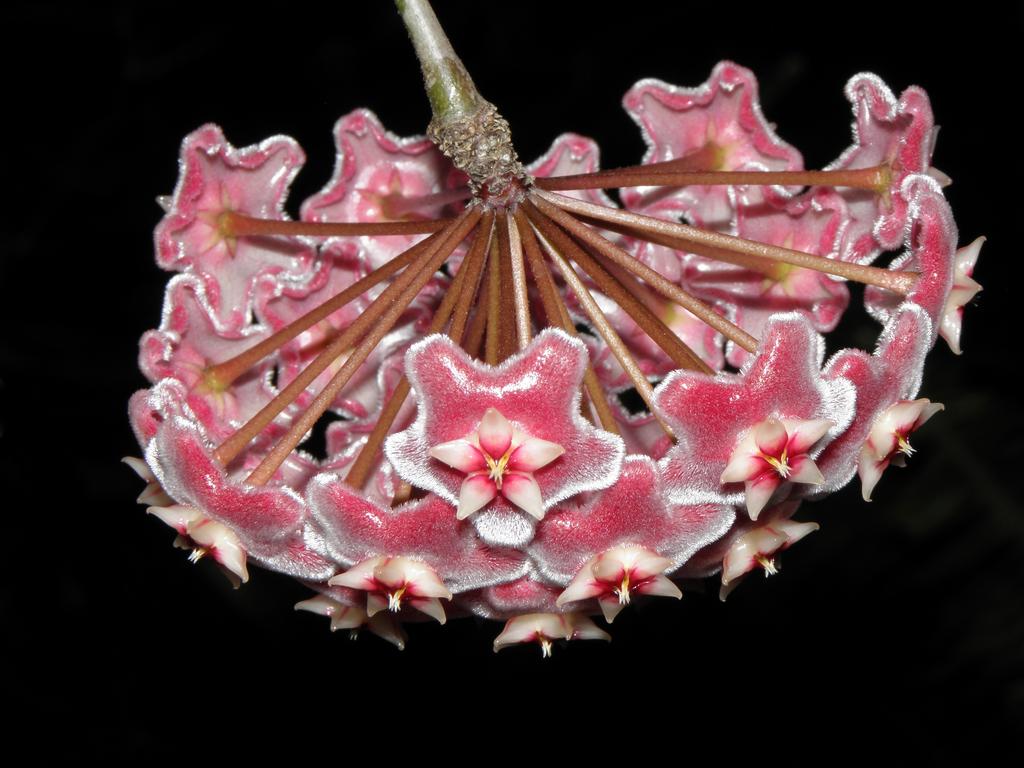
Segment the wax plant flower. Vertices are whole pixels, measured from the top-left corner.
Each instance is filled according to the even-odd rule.
[[[248,580],[250,564],[297,577],[316,593],[296,607],[329,617],[332,629],[368,630],[403,648],[405,622],[473,615],[508,622],[493,647],[536,641],[548,656],[556,642],[609,636],[588,617],[602,614],[608,622],[637,601],[681,596],[685,580],[720,575],[723,596],[752,571],[777,572],[779,553],[816,529],[815,503],[860,475],[864,498],[884,496],[881,474],[913,453],[909,436],[942,408],[919,395],[925,357],[941,334],[958,354],[964,310],[980,288],[972,276],[982,239],[962,248],[942,187],[949,179],[931,166],[936,130],[925,91],[911,87],[898,98],[873,75],[856,75],[846,87],[854,119],[853,143],[823,170],[810,170],[762,114],[753,73],[725,61],[696,89],[643,79],[624,98],[649,147],[640,165],[600,171],[593,141],[565,133],[533,164],[519,161],[507,122],[477,91],[425,0],[398,2],[421,64],[433,115],[426,137],[397,138],[366,109],[349,113],[336,124],[337,166],[325,188],[303,203],[299,222],[284,213],[289,184],[305,161],[299,145],[283,136],[235,149],[216,125],[199,128],[182,143],[179,181],[156,232],[157,263],[171,271],[161,325],[141,339],[140,366],[152,385],[132,397],[129,414],[145,457],[130,464],[147,484],[140,501],[178,533],[177,543],[221,564],[237,582]],[[825,354],[825,340],[849,306],[851,282],[864,284],[867,312],[882,325],[875,348]],[[320,420],[328,420],[325,458],[315,458],[302,447]],[[886,267],[873,262],[890,250],[900,252]],[[604,193],[616,188],[621,208]]]

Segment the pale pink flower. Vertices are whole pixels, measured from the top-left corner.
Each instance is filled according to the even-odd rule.
[[[724,600],[746,574],[760,567],[767,576],[778,574],[779,567],[775,556],[809,534],[819,529],[819,524],[812,522],[797,522],[790,519],[798,506],[798,502],[787,502],[767,510],[759,521],[738,528],[736,534],[731,537],[722,564],[720,599]]]
[[[716,66],[706,82],[695,88],[685,88],[650,79],[639,81],[622,99],[627,112],[640,127],[648,147],[643,163],[692,159],[694,170],[797,170],[803,167],[801,153],[778,137],[761,112],[756,79],[751,71],[724,60]],[[735,230],[735,210],[742,205],[757,205],[767,199],[777,201],[789,196],[791,192],[782,187],[695,185],[681,188],[651,187],[627,188],[621,193],[626,208],[652,214],[683,214],[695,224],[717,229]]]
[[[606,620],[611,624],[620,611],[629,604],[633,593],[682,598],[682,591],[662,573],[672,567],[672,561],[640,546],[616,547],[596,555],[588,561],[570,584],[557,600],[559,607],[567,603],[596,597]]]
[[[579,410],[580,386],[587,360],[584,344],[557,330],[545,330],[523,351],[495,367],[473,360],[446,337],[430,336],[412,347],[406,357],[407,374],[417,395],[418,410],[416,422],[408,429],[391,436],[384,447],[389,460],[405,481],[445,498],[458,507],[458,516],[463,519],[496,497],[498,477],[502,480],[501,494],[538,520],[556,503],[581,492],[609,487],[618,475],[624,451],[622,440],[584,420]],[[471,518],[475,525],[482,520],[479,512]]]
[[[407,639],[400,625],[390,612],[379,612],[371,616],[361,607],[340,602],[324,594],[301,601],[294,606],[295,610],[301,610],[328,617],[330,621],[330,628],[332,632],[342,629],[348,629],[351,638],[356,640],[359,630],[364,626],[378,636],[393,644],[400,650],[404,650]]]
[[[537,519],[542,519],[544,515],[541,491],[532,473],[555,460],[564,453],[564,448],[557,443],[532,437],[527,433],[514,429],[511,423],[493,406],[485,412],[478,427],[463,438],[433,446],[429,452],[430,456],[468,475],[460,489],[457,519],[464,519],[490,502],[499,494]]]
[[[889,407],[875,421],[861,451],[858,469],[860,475],[864,500],[870,501],[871,494],[885,469],[891,464],[902,466],[907,458],[915,452],[909,441],[910,434],[917,430],[936,413],[945,409],[941,403],[932,403],[927,397],[912,401],[901,401]]]
[[[587,639],[597,639],[610,641],[611,637],[583,614],[532,613],[515,617],[509,620],[500,634],[494,641],[493,646],[495,652],[513,644],[537,642],[541,647],[542,655],[545,659],[552,655],[553,643],[558,640]]]
[[[744,482],[746,497],[746,508],[752,520],[756,519],[778,487],[785,482],[818,485],[825,480],[808,453],[827,433],[834,423],[826,419],[801,420],[769,418],[755,425],[741,438],[720,478],[722,483]]]
[[[985,241],[985,237],[979,237],[970,244],[957,250],[955,260],[955,270],[952,288],[942,313],[939,333],[947,342],[954,353],[960,355],[961,351],[959,342],[964,308],[983,287],[971,278],[982,245]]]
[[[280,238],[238,238],[232,235],[226,213],[285,220],[284,203],[289,186],[306,159],[296,141],[286,137],[273,137],[255,146],[237,149],[227,142],[219,126],[205,125],[186,137],[181,147],[181,173],[176,191],[166,202],[167,214],[155,232],[158,263],[166,268],[192,272],[203,279],[213,320],[219,329],[240,330],[250,319],[258,280],[269,274],[279,281],[300,285],[310,279],[315,250],[305,241]]]
[[[451,600],[452,594],[428,564],[403,556],[378,556],[364,561],[345,572],[328,579],[328,585],[346,587],[367,592],[367,615],[371,617],[383,610],[398,612],[404,600],[421,612],[444,624],[447,619],[439,598]]]

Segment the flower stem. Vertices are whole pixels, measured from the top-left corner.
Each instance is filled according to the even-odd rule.
[[[507,248],[511,273],[514,302],[514,311],[519,352],[525,350],[532,336],[530,318],[527,286],[522,246],[517,226],[503,211],[499,216],[499,244],[503,249]]]
[[[476,239],[433,318],[427,334],[439,333],[450,318],[454,318],[449,335],[456,343],[460,343],[465,327],[465,319],[471,301],[477,290],[477,285],[493,227],[493,214],[487,213],[481,223]],[[362,489],[365,485],[371,469],[383,442],[409,394],[411,388],[407,378],[403,375],[389,399],[382,409],[377,421],[346,475],[345,482],[354,489]]]
[[[426,263],[413,275],[411,270],[401,276],[391,287],[402,284],[400,296],[384,300],[384,294],[374,303],[383,305],[384,311],[367,322],[359,322],[371,316],[370,309],[354,323],[349,330],[362,326],[356,337],[368,332],[308,408],[291,426],[247,479],[249,485],[262,485],[269,481],[279,467],[313,427],[355,373],[394,325],[440,266],[478,223],[481,213],[477,206],[464,212],[447,232],[446,236],[425,259]],[[323,370],[337,357],[336,353],[322,366]],[[318,364],[326,352],[308,367]]]
[[[565,282],[577,297],[591,321],[633,383],[635,388],[668,436],[675,438],[670,426],[661,419],[655,407],[653,388],[640,369],[635,359],[601,310],[599,306],[567,260],[544,236],[542,232],[537,232],[538,237],[552,261],[558,268]]]
[[[337,311],[395,273],[411,264],[436,242],[438,235],[434,234],[418,243],[351,285],[343,291],[290,323],[266,339],[228,360],[207,368],[203,374],[203,385],[212,391],[223,391],[236,379],[255,365],[262,359],[293,339],[305,330]]]
[[[513,182],[522,181],[527,176],[513,148],[508,124],[498,113],[495,107],[481,96],[442,28],[428,0],[396,0],[396,5],[409,33],[422,70],[426,92],[432,108],[433,118],[428,129],[428,135],[455,166],[469,175],[471,191],[483,197],[501,196],[514,187]]]
[[[651,217],[595,205],[561,195],[536,190],[535,195],[567,211],[590,218],[622,225],[632,229],[635,237],[651,240],[649,235],[668,236],[683,241],[770,261],[779,262],[830,274],[847,279],[876,286],[905,296],[913,290],[919,277],[918,273],[889,270],[840,261],[786,248],[769,245]]]
[[[520,210],[515,213],[515,219],[533,280],[538,287],[548,327],[559,327],[573,337],[578,337],[578,332],[571,320],[545,261],[535,234],[526,217]],[[616,434],[620,434],[619,428],[588,356],[587,366],[584,376],[584,387],[602,428]]]
[[[623,309],[632,319],[673,361],[679,368],[713,374],[713,370],[650,310],[639,302],[589,255],[563,231],[531,205],[527,209],[527,214],[542,233],[565,257],[574,260],[593,279],[599,289]]]
[[[881,194],[887,191],[891,176],[890,166],[886,165],[857,169],[829,171],[680,171],[664,169],[658,164],[557,177],[539,178],[534,181],[538,188],[548,190],[574,190],[604,188],[646,186],[670,186],[679,187],[695,185],[764,185],[803,186],[816,185],[867,190]]]
[[[664,296],[693,314],[714,329],[750,353],[756,352],[758,340],[717,313],[710,307],[684,291],[661,275],[557,207],[535,196],[531,201],[548,216],[578,239],[614,263],[630,271]]]
[[[449,41],[428,0],[396,0],[396,6],[408,31],[422,70],[426,92],[436,121],[444,122],[475,113],[485,102],[476,89],[470,76]]]
[[[339,335],[271,401],[217,448],[214,454],[218,461],[226,466],[268,425],[289,405],[297,399],[310,384],[373,326],[391,305],[402,300],[407,287],[419,278],[425,283],[432,271],[423,275],[425,265],[435,259],[439,251],[447,255],[465,236],[480,214],[473,218],[468,210],[420,255],[416,262],[407,269],[343,332]],[[460,237],[456,242],[449,242],[456,236]]]

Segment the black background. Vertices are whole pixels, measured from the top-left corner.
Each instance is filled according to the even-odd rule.
[[[151,233],[161,214],[153,198],[173,190],[180,139],[205,121],[218,122],[236,147],[285,133],[302,143],[309,160],[292,189],[290,210],[325,183],[333,169],[332,125],[339,115],[366,105],[397,135],[421,133],[429,117],[411,47],[389,2],[235,7],[18,6],[9,18],[4,49],[7,216],[0,238],[0,413],[5,535],[0,611],[7,669],[3,689],[17,708],[16,731],[41,728],[31,743],[34,757],[207,755],[209,749],[326,748],[340,760],[358,743],[389,753],[404,746],[439,756],[466,748],[483,760],[491,749],[527,757],[541,733],[574,750],[620,745],[642,753],[665,741],[678,759],[789,755],[811,739],[823,743],[822,759],[843,755],[945,764],[1016,762],[1005,753],[1024,719],[1024,517],[1018,491],[1024,454],[1019,385],[1012,367],[1020,357],[1020,149],[1021,5],[969,5],[956,16],[894,6],[630,4],[600,8],[574,3],[437,3],[438,14],[480,89],[508,117],[521,158],[531,161],[565,130],[597,139],[606,168],[638,162],[644,148],[638,131],[618,105],[623,93],[641,76],[696,86],[720,58],[731,58],[759,75],[764,113],[813,168],[829,163],[849,142],[850,111],[841,89],[851,74],[874,70],[897,92],[913,83],[928,89],[941,131],[934,163],[955,180],[948,193],[965,244],[981,233],[990,237],[975,275],[986,290],[967,312],[961,359],[938,343],[921,394],[948,406],[914,440],[920,451],[908,469],[888,472],[870,504],[861,503],[856,483],[811,510],[823,529],[785,555],[780,577],[750,580],[724,604],[709,592],[637,605],[614,622],[612,644],[573,643],[543,662],[535,648],[490,651],[500,625],[472,620],[416,625],[402,654],[368,634],[354,643],[328,632],[326,620],[291,611],[307,592],[282,577],[256,570],[250,583],[235,593],[212,567],[193,567],[170,544],[174,534],[133,503],[141,484],[118,459],[138,452],[126,420],[126,400],[144,382],[135,365],[138,336],[158,324],[165,275],[153,263]]]

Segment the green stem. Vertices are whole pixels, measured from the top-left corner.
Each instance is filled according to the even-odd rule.
[[[427,94],[433,112],[434,120],[441,123],[476,113],[486,102],[480,95],[465,67],[453,49],[428,0],[395,0],[397,8],[406,26],[422,69]]]

